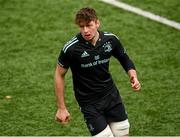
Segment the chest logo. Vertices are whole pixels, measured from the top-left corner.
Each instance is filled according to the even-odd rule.
[[[103,46],[104,47],[104,51],[107,52],[111,52],[112,50],[112,46],[110,42],[106,42]]]
[[[98,55],[96,56],[94,56],[95,61],[96,60],[99,60],[100,58],[100,56]]]
[[[85,51],[84,51],[81,56],[81,58],[88,57],[90,55]]]

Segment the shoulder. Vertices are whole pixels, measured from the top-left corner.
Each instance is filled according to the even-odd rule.
[[[119,40],[118,36],[113,33],[109,32],[103,32],[104,36],[107,37],[115,39],[118,39]]]
[[[75,36],[72,38],[67,42],[66,43],[63,48],[62,50],[65,54],[67,51],[67,50],[75,46],[79,41],[77,37],[78,36]]]

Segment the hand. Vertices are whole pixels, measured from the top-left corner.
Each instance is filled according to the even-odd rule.
[[[70,115],[67,109],[66,108],[64,109],[58,109],[55,117],[55,120],[59,122],[63,125],[67,124],[70,120]]]
[[[130,83],[131,81],[131,85],[133,89],[133,90],[138,91],[140,91],[141,87],[141,86],[137,78],[133,76],[132,78],[131,76]]]

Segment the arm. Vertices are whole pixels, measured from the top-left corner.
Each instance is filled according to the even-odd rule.
[[[132,88],[136,91],[140,91],[141,87],[140,83],[139,82],[137,77],[136,70],[132,69],[130,69],[129,71],[128,69],[128,74],[129,76]]]
[[[68,70],[58,65],[57,66],[55,72],[54,80],[55,84],[55,92],[57,100],[57,108],[58,106],[57,112],[55,118],[58,121],[62,124],[66,124],[69,121],[70,115],[66,107],[64,99],[64,81],[65,75],[67,71]]]
[[[140,91],[141,87],[141,86],[138,80],[136,71],[135,66],[134,64],[126,53],[122,45],[118,39],[114,39],[115,47],[113,53],[114,57],[116,57],[119,61],[126,72],[128,73],[130,80],[132,88],[136,91]]]

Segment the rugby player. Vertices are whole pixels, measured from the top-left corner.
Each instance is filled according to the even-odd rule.
[[[136,91],[140,91],[141,86],[138,80],[134,63],[132,61],[127,54],[117,36],[113,33],[105,32],[99,30],[100,25],[100,21],[97,16],[96,11],[92,8],[87,7],[79,10],[76,14],[75,18],[75,22],[79,28],[80,32],[64,45],[59,55],[55,72],[55,91],[57,99],[57,112],[55,117],[60,123],[65,124],[69,122],[70,115],[65,104],[64,95],[64,82],[65,76],[69,68],[70,68],[72,72],[73,86],[75,94],[75,97],[81,109],[80,109],[83,114],[85,121],[90,132],[92,136],[99,137],[111,137],[128,136],[130,126],[125,108],[121,98],[120,93],[115,84],[109,71],[109,65],[110,57],[114,56],[120,63],[129,76],[131,87]]]

